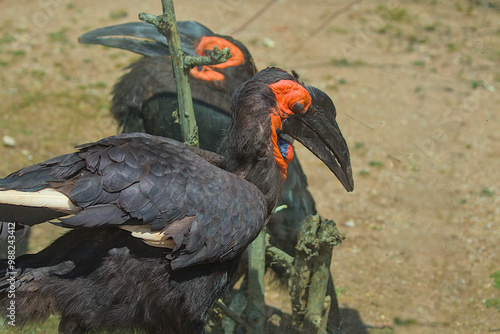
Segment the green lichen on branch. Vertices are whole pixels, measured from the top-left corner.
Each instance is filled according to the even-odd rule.
[[[216,45],[209,56],[196,56],[198,57],[190,56],[185,55],[183,65],[185,70],[188,70],[192,68],[197,66],[201,66],[214,65],[226,62],[231,56],[230,49],[226,47],[220,51]]]
[[[172,26],[173,19],[172,18],[168,12],[166,14],[165,12],[161,15],[156,16],[151,14],[141,12],[140,14],[139,12],[139,19],[146,22],[154,25],[162,35],[166,36],[172,34],[171,30]]]
[[[228,47],[221,50],[215,45],[214,48],[209,56],[191,56],[183,54],[183,64],[182,68],[186,71],[188,71],[192,68],[199,66],[217,65],[226,62],[232,56]],[[172,35],[172,19],[169,14],[156,16],[151,14],[143,13],[139,13],[139,19],[141,20],[154,25],[163,36]],[[171,47],[169,43],[169,50]]]
[[[316,334],[325,329],[321,328],[326,325],[325,318],[328,314],[325,309],[329,307],[329,296],[325,297],[326,295],[332,252],[334,246],[340,244],[345,237],[339,233],[334,221],[320,218],[318,215],[306,217],[301,223],[299,231],[298,242],[296,247],[295,266],[296,274],[291,277],[293,289],[291,290],[292,306],[293,311],[292,316],[292,325],[297,328],[298,332]]]
[[[345,238],[345,236],[339,232],[334,221],[326,219],[322,219],[318,215],[314,216],[308,216],[302,221],[299,229],[298,242],[296,246],[297,252],[303,252],[307,258],[318,256],[318,252],[324,247],[331,248],[342,243]]]
[[[269,244],[266,248],[266,257],[271,259],[271,266],[278,266],[285,270],[287,277],[291,276],[293,272],[292,267],[293,269],[293,264],[294,258],[287,253],[280,249]],[[269,240],[269,234],[268,237]]]
[[[297,252],[294,258],[278,248],[267,244],[266,254],[273,264],[282,267],[287,273],[289,278],[288,287],[292,302],[292,326],[294,333],[303,333],[312,334],[323,333],[326,329],[330,308],[332,304],[331,297],[326,295],[327,291],[327,283],[330,275],[329,271],[333,247],[341,243],[344,237],[338,230],[334,222],[326,219],[322,219],[317,215],[307,217],[300,223],[298,241],[296,247]]]

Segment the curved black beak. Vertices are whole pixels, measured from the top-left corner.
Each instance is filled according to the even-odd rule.
[[[296,115],[286,118],[283,122],[283,132],[289,135],[301,143],[326,164],[337,177],[347,191],[352,191],[354,187],[349,151],[345,140],[336,121],[336,110],[333,103],[326,93],[312,86],[306,85],[305,86],[311,96],[312,102],[307,113],[300,115]]]
[[[155,56],[168,55],[169,53],[168,45],[165,37],[159,33],[155,26],[145,22],[132,22],[123,24],[106,27],[90,31],[84,34],[79,37],[79,42],[83,44],[98,44],[134,52],[149,57]],[[195,21],[178,21],[178,27],[183,51],[187,54],[197,56],[194,45],[195,41],[203,36],[208,36],[213,35],[213,32],[205,26]]]

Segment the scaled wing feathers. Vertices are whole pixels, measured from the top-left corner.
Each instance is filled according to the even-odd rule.
[[[171,266],[175,269],[197,264],[228,260],[240,253],[261,229],[265,219],[266,205],[263,195],[256,186],[237,176],[214,166],[222,164],[219,156],[201,154],[203,151],[192,150],[183,144],[171,139],[136,133],[112,136],[95,143],[80,146],[78,152],[27,168],[0,180],[0,218],[3,214],[2,207],[8,207],[8,217],[23,217],[15,220],[17,224],[31,225],[58,218],[64,227],[73,227],[124,226],[136,236],[153,246],[171,248]],[[32,219],[21,206],[12,213],[12,205],[30,205],[49,209],[49,213]],[[23,202],[11,200],[21,193],[21,189],[24,193]],[[141,226],[134,229],[131,225]]]

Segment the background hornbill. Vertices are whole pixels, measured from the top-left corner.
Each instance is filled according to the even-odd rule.
[[[127,67],[129,71],[114,85],[111,112],[123,132],[143,132],[172,138],[182,141],[180,127],[172,114],[177,108],[177,96],[174,76],[170,62],[168,45],[166,39],[153,25],[142,22],[134,22],[97,29],[84,34],[78,39],[83,44],[100,44],[132,51],[145,56]],[[246,47],[240,42],[230,37],[216,34],[202,24],[192,21],[179,21],[178,25],[183,51],[189,55],[207,55],[216,44],[220,49],[230,47],[232,57],[225,63],[190,70],[190,81],[197,124],[199,131],[200,148],[215,152],[230,121],[229,104],[232,96],[237,87],[256,73],[254,61]],[[294,254],[298,231],[298,223],[308,215],[317,213],[314,200],[307,188],[307,179],[297,158],[288,167],[288,176],[283,187],[279,203],[287,207],[274,214],[268,225],[268,230],[273,238],[273,243],[290,254]]]
[[[112,136],[91,144],[82,145],[77,152],[57,157],[14,173],[0,180],[0,219],[3,232],[15,222],[16,227],[29,226],[47,221],[74,229],[37,254],[24,255],[16,259],[17,280],[9,281],[13,268],[2,262],[3,275],[0,299],[4,313],[9,300],[6,295],[11,281],[15,286],[17,311],[15,321],[42,320],[54,312],[61,314],[60,333],[73,333],[98,330],[120,331],[142,329],[149,333],[203,333],[207,311],[224,290],[243,250],[252,241],[269,218],[277,203],[281,186],[287,173],[287,166],[293,157],[293,148],[281,135],[288,134],[302,143],[326,164],[348,191],[354,189],[348,148],[335,120],[336,112],[333,103],[324,92],[299,82],[296,77],[276,68],[270,68],[262,71],[237,89],[231,103],[231,123],[221,145],[220,155],[187,146],[172,139],[137,133]]]
[[[111,109],[111,114],[118,122],[123,132],[143,132],[182,140],[180,127],[172,113],[176,110],[177,96],[174,75],[169,57],[170,53],[166,39],[153,25],[142,22],[133,22],[124,24],[102,28],[88,32],[79,37],[79,42],[86,44],[100,44],[132,51],[145,56],[127,67],[129,71],[114,85]],[[216,45],[221,49],[227,46],[231,51],[232,56],[227,62],[220,64],[193,68],[190,72],[190,83],[192,91],[195,113],[199,129],[200,147],[214,152],[219,144],[223,132],[230,123],[229,107],[231,97],[238,86],[257,73],[251,54],[242,43],[228,36],[217,35],[200,23],[192,21],[179,21],[178,28],[184,53],[191,56],[208,55]]]

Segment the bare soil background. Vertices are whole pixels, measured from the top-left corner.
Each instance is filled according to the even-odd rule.
[[[355,178],[355,192],[347,193],[322,163],[301,147],[297,148],[321,215],[336,221],[340,231],[346,234],[345,242],[334,250],[332,267],[340,305],[345,315],[345,332],[362,333],[366,331],[353,318],[375,327],[392,327],[396,333],[487,333],[500,331],[500,293],[500,283],[495,283],[495,273],[500,271],[500,133],[498,129],[500,78],[500,1],[486,1],[362,1],[280,0],[268,5],[263,13],[241,30],[242,25],[269,1],[218,0],[204,1],[176,1],[177,20],[197,20],[219,33],[231,35],[246,44],[260,69],[270,65],[297,71],[303,80],[327,92],[332,98],[338,110],[338,121],[350,147]],[[137,20],[138,12],[161,13],[160,0],[76,1],[67,0],[15,1],[0,0],[0,135],[5,141],[0,146],[0,175],[4,176],[13,171],[73,150],[74,146],[115,134],[117,126],[108,114],[111,87],[121,74],[120,69],[139,57],[128,52],[96,46],[80,46],[76,40],[80,34],[99,27]],[[52,241],[62,230],[44,226],[31,229],[29,251],[36,252]],[[272,285],[268,288],[269,303],[290,309],[279,287]],[[55,333],[41,327],[35,333]],[[5,135],[16,141],[12,147]]]

